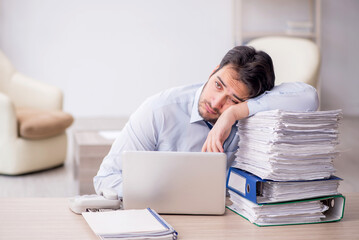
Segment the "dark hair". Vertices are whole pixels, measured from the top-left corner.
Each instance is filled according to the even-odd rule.
[[[275,76],[274,71],[272,60],[270,56],[266,53],[262,51],[256,51],[253,47],[243,46],[237,46],[232,49],[225,55],[220,64],[218,68],[212,75],[225,66],[228,65],[234,70],[238,73],[237,80],[242,82],[248,87],[249,91],[249,98],[255,97],[274,87]]]

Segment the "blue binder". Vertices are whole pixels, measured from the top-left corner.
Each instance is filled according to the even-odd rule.
[[[271,181],[272,182],[276,182],[274,181],[262,179],[257,176],[243,170],[236,168],[231,167],[229,170],[226,184],[227,188],[240,195],[253,202],[257,204],[261,204],[274,203],[272,202],[261,202],[259,203],[257,198],[262,195],[262,191],[263,183]],[[330,178],[326,179],[315,180],[301,181],[287,181],[292,183],[299,182],[318,181],[339,180],[343,180],[335,176],[331,176]],[[297,198],[289,200],[288,201],[299,199]],[[320,197],[324,195],[320,195],[316,197]]]

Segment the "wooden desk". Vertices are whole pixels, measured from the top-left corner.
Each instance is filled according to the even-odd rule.
[[[270,227],[257,227],[241,217],[227,210],[225,216],[200,216],[178,215],[163,215],[164,219],[170,223],[179,233],[179,239],[214,239],[218,240],[225,239],[321,239],[359,239],[359,193],[353,194],[344,194],[347,198],[344,217],[340,222],[330,223],[288,226]],[[89,227],[81,215],[77,215],[68,210],[67,199],[61,198],[23,198],[19,199],[7,198],[2,198],[0,201],[0,239],[34,239],[38,240],[45,239],[59,239],[93,240],[98,239]]]

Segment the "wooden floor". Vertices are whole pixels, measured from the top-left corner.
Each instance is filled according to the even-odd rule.
[[[14,177],[10,176],[0,176],[0,197],[70,197],[78,194],[78,184],[74,176],[73,153],[71,128],[69,131],[69,151],[67,159],[64,165],[60,167],[46,171],[27,175]],[[339,189],[341,193],[359,192],[359,117],[350,117],[348,116],[343,118],[340,127],[340,143],[339,148],[342,152],[340,156],[334,163],[337,170],[336,175],[344,179],[341,184]]]

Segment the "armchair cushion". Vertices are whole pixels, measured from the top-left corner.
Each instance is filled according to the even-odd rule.
[[[62,133],[71,125],[73,121],[73,117],[69,114],[59,110],[43,110],[28,108],[16,108],[16,114],[18,123],[19,135],[24,138],[31,139],[41,139],[50,137],[55,136]]]

